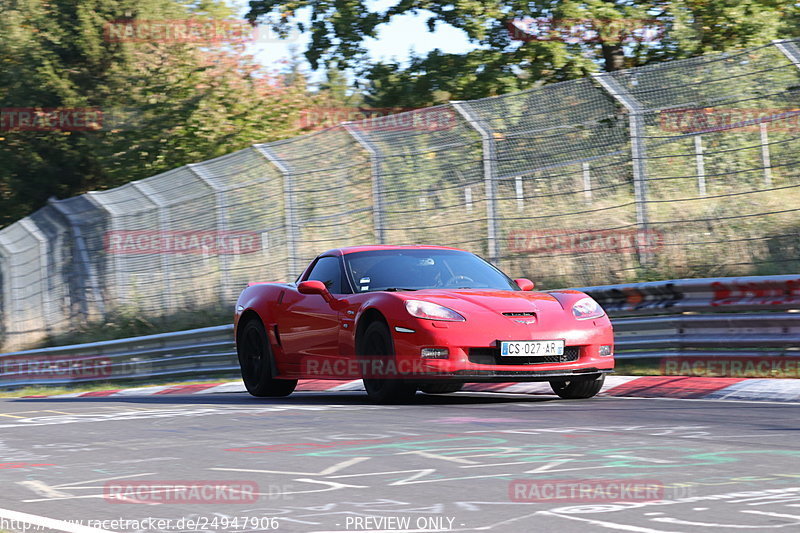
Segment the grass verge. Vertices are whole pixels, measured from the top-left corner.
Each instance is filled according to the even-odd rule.
[[[13,390],[0,390],[0,398],[19,398],[27,396],[50,396],[64,394],[133,388],[156,386],[180,386],[196,384],[221,383],[235,381],[237,376],[229,375],[209,379],[184,381],[168,380],[157,380],[144,382],[131,380],[102,382],[87,384],[79,384],[60,386],[35,386],[25,387]]]
[[[48,337],[37,348],[95,342],[163,333],[229,324],[233,323],[233,314],[231,309],[215,307],[191,310],[183,310],[156,318],[147,318],[141,312],[131,309],[119,309],[110,314],[106,320],[87,324],[73,331]]]

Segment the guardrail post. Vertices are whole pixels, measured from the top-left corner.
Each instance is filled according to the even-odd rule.
[[[216,224],[217,230],[220,234],[217,239],[224,238],[228,228],[227,226],[225,200],[225,190],[219,187],[209,175],[200,162],[200,164],[190,164],[186,165],[187,169],[207,185],[214,191],[215,199]],[[231,297],[229,291],[231,287],[230,274],[230,256],[226,254],[218,252],[217,258],[220,263],[220,302],[227,302]]]
[[[468,102],[460,101],[450,102],[455,109],[480,136],[482,141],[483,172],[484,176],[487,220],[487,247],[488,257],[491,262],[497,262],[500,256],[498,242],[498,230],[496,196],[496,146],[490,125],[472,110]]]
[[[265,144],[252,145],[256,151],[277,168],[284,178],[285,226],[286,224],[287,258],[287,281],[294,278],[300,274],[298,262],[297,247],[299,240],[299,227],[296,218],[296,204],[294,194],[294,183],[293,174],[285,163]]]
[[[642,231],[646,231],[648,226],[646,169],[645,126],[644,117],[645,109],[611,74],[592,74],[593,79],[599,83],[604,89],[628,111],[631,143],[631,152],[633,168],[634,196],[636,211],[637,226]],[[650,263],[649,253],[639,250],[640,261],[644,264]]]
[[[359,131],[354,126],[352,122],[344,122],[343,127],[369,155],[371,164],[372,191],[373,201],[373,220],[375,237],[378,244],[385,244],[385,207],[383,185],[383,181],[381,171],[381,159],[378,148],[371,142]]]

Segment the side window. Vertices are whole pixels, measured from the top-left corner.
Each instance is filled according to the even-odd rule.
[[[322,281],[331,293],[335,294],[339,294],[343,293],[342,278],[342,271],[340,267],[340,262],[338,257],[322,257],[317,262],[309,274],[307,280],[313,280]]]

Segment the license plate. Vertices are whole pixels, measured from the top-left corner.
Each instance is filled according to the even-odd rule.
[[[554,355],[562,355],[564,352],[564,340],[550,340],[548,341],[505,341],[501,342],[501,356],[514,357],[530,357]]]

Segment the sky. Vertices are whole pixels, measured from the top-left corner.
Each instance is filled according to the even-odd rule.
[[[416,15],[405,15],[396,17],[388,24],[379,27],[378,38],[368,38],[364,43],[372,60],[382,60],[386,61],[394,59],[406,62],[412,50],[421,56],[436,48],[446,53],[461,53],[476,47],[468,41],[465,32],[443,24],[437,24],[435,32],[429,33],[426,22],[430,12],[422,12]],[[290,40],[262,42],[251,44],[248,51],[253,55],[259,63],[269,68],[280,67],[280,60],[291,57],[291,46],[295,47],[301,56],[306,50],[309,42],[308,35],[292,35]],[[375,0],[370,3],[373,9],[384,10],[395,4],[398,0]],[[242,18],[248,12],[248,0],[227,0],[236,7]],[[324,76],[322,72],[311,73],[309,65],[307,69],[311,76],[311,82],[320,82]],[[310,10],[306,9],[305,17],[310,18]]]

